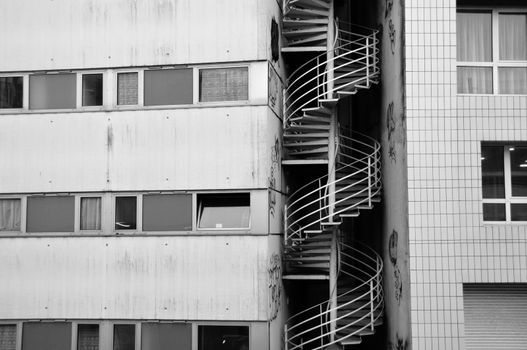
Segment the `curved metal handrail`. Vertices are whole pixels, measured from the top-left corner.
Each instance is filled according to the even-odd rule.
[[[289,196],[285,217],[285,232],[284,237],[286,244],[290,244],[294,241],[297,243],[306,238],[305,229],[314,228],[320,229],[322,223],[330,220],[336,215],[348,212],[367,203],[371,205],[372,198],[378,195],[381,189],[380,162],[380,144],[373,139],[358,132],[349,132],[353,137],[346,136],[340,131],[338,146],[335,156],[335,171],[345,174],[329,182],[329,174],[324,175],[303,186]],[[328,199],[342,193],[342,198],[334,200],[332,205]],[[355,199],[353,203],[344,207],[340,206],[351,201]],[[356,147],[349,146],[345,143],[356,145]]]
[[[383,265],[382,260],[378,254],[370,248],[358,242],[353,242],[353,246],[341,243],[341,256],[342,264],[337,278],[351,277],[358,281],[357,285],[336,297],[336,306],[331,306],[331,299],[320,303],[290,317],[286,322],[286,345],[288,350],[295,350],[309,344],[312,350],[318,350],[351,337],[360,335],[363,330],[373,328],[377,320],[382,316],[384,308],[384,295],[382,287],[382,275]],[[352,316],[356,316],[347,323],[337,326],[337,321],[348,319]],[[316,325],[312,327],[309,323],[319,321]],[[354,305],[352,310],[347,309],[350,305]],[[333,314],[337,314],[337,318],[331,318]],[[362,250],[355,247],[361,245]],[[363,312],[362,316],[356,315]]]

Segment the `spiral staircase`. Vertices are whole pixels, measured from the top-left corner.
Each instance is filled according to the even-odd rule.
[[[351,240],[342,228],[344,220],[356,217],[364,210],[372,209],[375,202],[381,201],[380,144],[367,135],[339,126],[335,109],[340,100],[375,85],[379,76],[377,31],[339,21],[334,18],[333,0],[284,0],[282,25],[283,43],[282,52],[310,57],[288,77],[284,100],[283,164],[293,173],[297,166],[327,166],[327,173],[305,184],[289,196],[285,210],[284,235],[286,280],[329,280],[328,299],[294,315],[287,320],[284,333],[286,350],[324,349],[334,344],[341,347],[359,344],[364,336],[373,334],[376,326],[382,324],[384,306],[382,284],[382,260],[374,250],[359,242]]]

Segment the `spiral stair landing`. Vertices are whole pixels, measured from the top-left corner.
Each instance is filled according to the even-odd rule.
[[[364,336],[371,335],[383,320],[382,260],[374,250],[359,242],[350,242],[341,228],[344,221],[358,216],[362,211],[372,209],[374,204],[380,201],[381,186],[380,167],[380,144],[364,134],[339,127],[335,109],[340,100],[370,88],[379,79],[377,31],[337,21],[333,17],[333,0],[284,0],[282,31],[284,44],[281,50],[286,55],[299,55],[309,58],[288,77],[284,98],[283,164],[295,172],[295,165],[312,166],[327,165],[327,173],[302,186],[289,197],[285,210],[284,235],[286,280],[329,280],[328,299],[291,317],[285,325],[285,350],[323,349],[333,344],[348,346],[359,344]]]

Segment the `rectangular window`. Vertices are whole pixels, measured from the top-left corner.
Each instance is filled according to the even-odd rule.
[[[82,197],[80,200],[80,230],[101,230],[101,197]]]
[[[117,90],[117,105],[138,105],[138,73],[134,72],[129,73],[118,73],[117,78],[118,83]]]
[[[20,231],[21,227],[21,199],[0,199],[0,231]]]
[[[9,324],[1,324],[0,327],[0,350],[16,350],[17,331],[17,327],[14,323],[13,325]]]
[[[113,341],[113,350],[135,350],[135,324],[114,324]]]
[[[74,196],[50,196],[48,197],[27,197],[27,232],[74,232],[75,209]]]
[[[200,325],[198,328],[198,350],[249,350],[249,327],[245,326],[230,326]]]
[[[18,76],[16,77],[0,77],[0,109],[11,108],[23,108],[23,77]]]
[[[72,109],[76,108],[76,74],[72,73],[63,73],[59,74],[29,75],[29,109]]]
[[[510,145],[483,143],[481,149],[482,188],[483,206],[483,215],[484,221],[527,221],[527,146],[523,145]]]
[[[457,59],[458,63],[457,72],[458,93],[469,94],[527,94],[527,12],[517,13],[502,9],[493,9],[479,10],[457,10]]]
[[[198,194],[198,227],[204,229],[244,228],[249,228],[250,222],[250,195],[247,193],[236,193],[234,194]]]
[[[177,350],[191,350],[192,346],[191,340],[192,336],[191,324],[177,323],[170,323],[166,324],[160,323],[142,323],[141,328],[141,350],[168,350],[172,349]]]
[[[240,67],[238,68],[228,68],[206,69],[201,69],[199,72],[200,94],[200,102],[232,101],[248,100],[248,67]]]
[[[177,69],[147,70],[144,71],[144,106],[169,105],[193,104],[193,69]]]
[[[125,196],[121,197],[115,197],[115,230],[135,230],[137,227],[137,197],[133,196]]]
[[[82,74],[82,106],[103,106],[103,74]]]
[[[99,324],[78,324],[77,341],[77,350],[99,350]]]
[[[22,341],[22,350],[71,350],[71,322],[26,322],[23,324]]]
[[[154,195],[143,195],[143,231],[171,231],[192,230],[192,196],[187,194],[158,194]]]

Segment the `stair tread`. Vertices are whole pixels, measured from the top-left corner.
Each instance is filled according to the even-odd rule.
[[[307,165],[324,164],[328,164],[329,162],[327,158],[327,156],[325,159],[319,158],[321,159],[282,159],[282,165]]]
[[[330,5],[328,1],[326,0],[296,0],[295,3],[299,5],[313,7],[320,7],[329,9],[330,7]]]
[[[327,51],[327,50],[326,46],[298,46],[294,47],[283,47],[281,48],[281,52],[323,52]]]
[[[318,18],[321,17],[326,17],[330,14],[328,10],[320,9],[312,9],[293,6],[291,6],[286,9],[284,16],[290,17],[295,16],[299,16],[311,18],[312,17]]]
[[[281,279],[290,280],[329,280],[329,275],[327,274],[284,274]]]
[[[316,42],[320,42],[321,44],[325,43],[325,42],[327,38],[327,33],[323,34],[307,36],[306,36],[302,38],[290,39],[285,43],[288,47],[293,47],[294,45],[298,45],[307,43]]]

